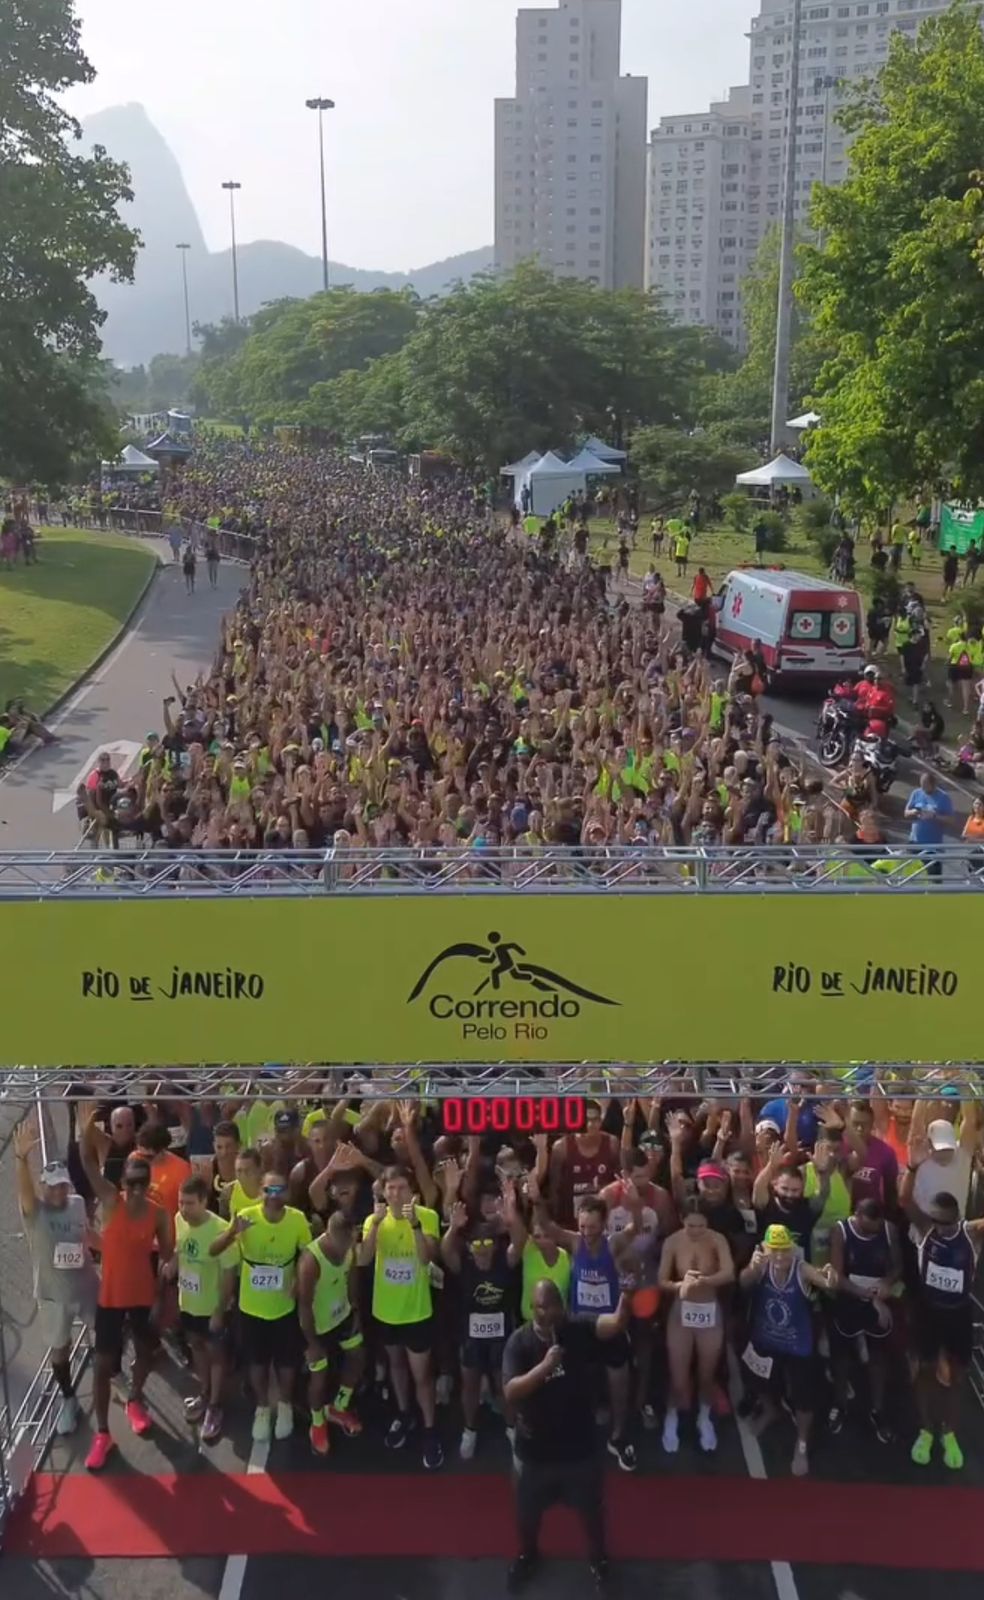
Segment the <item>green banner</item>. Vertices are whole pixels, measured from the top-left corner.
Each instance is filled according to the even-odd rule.
[[[973,543],[980,551],[984,546],[984,508],[973,511],[944,505],[942,509],[939,544],[940,550],[964,555]]]

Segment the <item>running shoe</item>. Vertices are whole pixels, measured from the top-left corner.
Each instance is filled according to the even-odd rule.
[[[96,1433],[89,1451],[85,1459],[85,1468],[93,1473],[103,1470],[107,1463],[109,1457],[115,1448],[114,1442],[109,1432],[100,1431]]]
[[[132,1398],[126,1403],[125,1414],[133,1432],[139,1436],[145,1435],[153,1428],[152,1420],[141,1398]]]
[[[361,1420],[355,1412],[349,1409],[339,1409],[335,1407],[328,1407],[326,1413],[327,1421],[338,1427],[348,1436],[353,1437],[358,1436],[364,1430]]]
[[[678,1417],[676,1411],[668,1411],[665,1418],[662,1436],[662,1448],[667,1453],[674,1454],[678,1452],[679,1448]]]
[[[284,1402],[278,1402],[276,1410],[276,1417],[274,1427],[274,1437],[278,1440],[285,1440],[292,1435],[294,1426],[294,1415],[292,1405]]]
[[[643,1428],[647,1431],[655,1431],[658,1426],[658,1417],[655,1409],[652,1405],[648,1404],[641,1407],[641,1419]]]
[[[828,1412],[827,1423],[828,1431],[833,1435],[839,1435],[843,1430],[845,1418],[843,1409],[837,1405],[833,1405]]]
[[[436,1429],[426,1429],[424,1434],[422,1458],[425,1469],[430,1470],[436,1470],[444,1465],[444,1452]]]
[[[436,1404],[443,1407],[450,1404],[453,1392],[453,1378],[448,1374],[441,1374],[437,1378],[435,1386],[435,1394]]]
[[[809,1474],[809,1462],[807,1446],[804,1441],[797,1441],[791,1465],[791,1472],[794,1477],[803,1477]]]
[[[330,1453],[330,1440],[326,1421],[320,1424],[312,1424],[309,1430],[309,1439],[312,1450],[315,1454],[324,1457]]]
[[[923,1466],[928,1465],[931,1459],[933,1447],[933,1435],[929,1430],[923,1429],[919,1433],[911,1451],[911,1458],[914,1463]]]
[[[269,1406],[257,1406],[254,1413],[251,1436],[254,1442],[261,1443],[269,1442],[271,1435],[271,1412]]]
[[[507,1588],[510,1594],[518,1593],[525,1588],[536,1572],[539,1562],[538,1556],[521,1555],[510,1564],[507,1574]]]
[[[878,1441],[884,1444],[891,1444],[894,1440],[894,1432],[888,1423],[877,1409],[872,1408],[869,1414],[869,1420],[873,1431]]]
[[[188,1397],[184,1401],[184,1410],[186,1419],[190,1422],[198,1422],[203,1417],[206,1407],[205,1397],[201,1395]]]
[[[718,1444],[718,1440],[714,1423],[710,1415],[698,1415],[697,1429],[700,1448],[705,1452],[709,1453],[715,1451]]]
[[[76,1428],[79,1417],[79,1407],[75,1396],[66,1396],[63,1400],[59,1410],[55,1426],[56,1435],[63,1436],[71,1434]]]
[[[952,1470],[961,1470],[964,1465],[964,1456],[956,1437],[952,1432],[941,1434],[941,1441],[943,1448],[943,1458],[945,1466]]]
[[[622,1470],[630,1473],[636,1471],[638,1464],[635,1448],[631,1442],[621,1438],[608,1437],[607,1446],[608,1453],[614,1456]]]
[[[470,1460],[474,1458],[477,1446],[477,1431],[466,1427],[462,1432],[459,1449],[461,1460]]]
[[[589,1569],[597,1594],[606,1595],[611,1592],[612,1578],[610,1563],[607,1559],[589,1563]]]
[[[402,1449],[415,1428],[415,1419],[409,1414],[405,1415],[399,1414],[392,1422],[385,1436],[384,1444],[387,1449],[394,1450]]]
[[[205,1410],[201,1433],[202,1440],[206,1443],[214,1443],[222,1433],[223,1423],[223,1413],[221,1407],[210,1405]]]

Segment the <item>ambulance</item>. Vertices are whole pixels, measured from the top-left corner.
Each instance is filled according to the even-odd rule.
[[[765,659],[771,685],[787,687],[800,682],[818,688],[861,673],[865,665],[862,606],[858,592],[834,582],[788,570],[750,568],[731,571],[715,597],[714,651],[727,656],[755,647]]]

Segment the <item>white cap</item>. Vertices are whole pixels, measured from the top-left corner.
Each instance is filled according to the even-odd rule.
[[[938,1119],[930,1123],[927,1131],[929,1141],[933,1149],[937,1151],[946,1150],[955,1150],[957,1146],[957,1139],[953,1125],[945,1119]]]
[[[49,1162],[42,1168],[39,1176],[41,1184],[47,1187],[52,1187],[62,1184],[71,1184],[71,1178],[67,1166],[61,1161],[56,1159]]]

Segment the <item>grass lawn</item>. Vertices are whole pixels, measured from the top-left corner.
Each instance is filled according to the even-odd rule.
[[[241,425],[210,418],[199,418],[199,424],[215,433],[228,438],[241,439],[245,436]]]
[[[0,570],[0,705],[13,696],[21,696],[32,709],[42,715],[86,670],[116,635],[140,595],[155,560],[151,552],[134,540],[109,533],[97,533],[71,528],[44,528],[37,544],[38,564]]]

